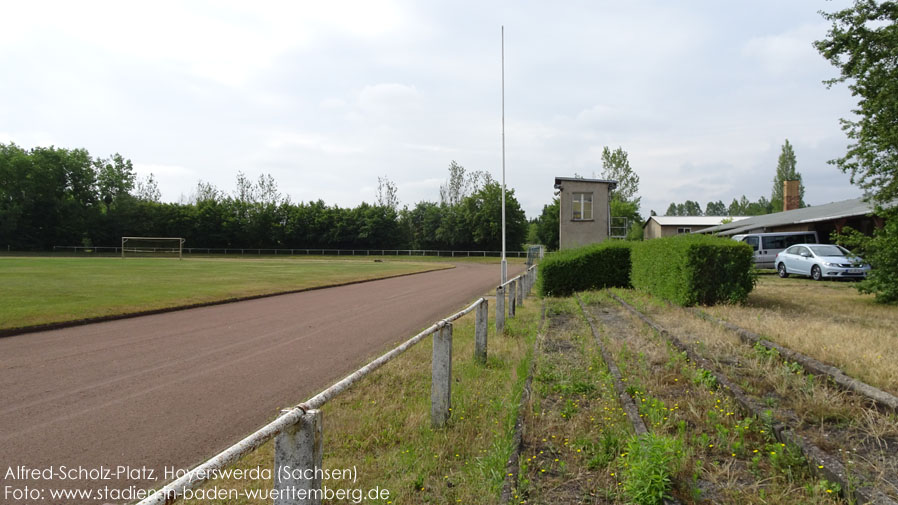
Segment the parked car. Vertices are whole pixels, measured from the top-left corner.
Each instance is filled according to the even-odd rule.
[[[776,255],[790,246],[797,244],[818,243],[818,234],[814,231],[806,231],[804,232],[777,232],[740,234],[732,236],[732,239],[744,242],[750,245],[754,251],[754,260],[756,268],[772,269],[776,267],[774,262]]]
[[[865,278],[871,267],[862,259],[841,246],[826,244],[796,244],[777,254],[775,260],[776,268],[779,276],[784,278],[791,274],[809,276],[815,280],[821,280],[826,278],[841,279],[849,278],[860,279]]]

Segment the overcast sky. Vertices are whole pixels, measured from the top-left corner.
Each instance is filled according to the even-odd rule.
[[[25,146],[86,147],[96,157],[118,152],[132,160],[139,175],[154,173],[166,202],[189,196],[200,179],[231,193],[238,170],[254,179],[269,172],[292,201],[322,200],[345,207],[374,201],[378,175],[395,181],[402,205],[437,199],[452,159],[470,170],[485,170],[501,181],[501,113],[500,26],[505,25],[506,85],[506,179],[531,219],[552,199],[554,176],[601,176],[601,147],[623,147],[640,179],[641,213],[664,212],[670,202],[724,200],[769,196],[781,145],[787,137],[794,146],[809,205],[857,197],[862,193],[826,161],[843,153],[847,143],[838,123],[856,104],[844,84],[828,89],[820,82],[838,73],[811,47],[829,28],[817,11],[841,9],[847,1],[794,1],[710,2],[414,1],[193,2],[4,1],[0,32],[0,141]]]

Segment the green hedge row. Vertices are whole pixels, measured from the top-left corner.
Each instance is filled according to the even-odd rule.
[[[578,291],[608,287],[634,287],[683,306],[699,304],[735,303],[744,301],[754,286],[755,278],[752,249],[746,244],[728,239],[702,235],[682,235],[673,237],[636,242],[610,242],[557,252],[546,257],[540,265],[541,290],[544,295],[566,296]]]
[[[557,296],[567,296],[579,291],[609,287],[630,287],[630,250],[632,242],[609,241],[601,244],[590,245],[575,249],[570,249],[552,253],[542,260],[539,266],[541,281],[541,291],[544,295]]]
[[[632,286],[680,305],[687,306],[698,304],[711,305],[718,303],[736,303],[744,301],[753,288],[755,280],[752,248],[746,244],[729,239],[703,235],[682,235],[645,241],[633,250],[633,266],[631,274]]]

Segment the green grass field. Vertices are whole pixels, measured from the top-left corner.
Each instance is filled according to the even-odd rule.
[[[207,259],[135,259],[103,258],[1,257],[0,266],[0,329],[6,329],[149,310],[352,282],[445,268],[451,266],[442,262],[392,261],[375,262],[370,259]]]

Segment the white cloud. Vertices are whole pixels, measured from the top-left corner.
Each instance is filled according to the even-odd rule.
[[[774,75],[790,75],[810,69],[825,67],[827,64],[812,45],[813,41],[821,39],[825,36],[828,26],[824,23],[809,25],[803,25],[778,34],[754,37],[745,42],[742,48],[742,55],[758,64],[767,72]]]
[[[359,94],[358,102],[361,108],[365,111],[379,113],[394,113],[416,109],[419,105],[420,95],[416,87],[397,83],[382,83],[364,87]]]
[[[267,142],[266,146],[271,149],[280,150],[296,148],[319,151],[329,154],[342,155],[360,153],[365,149],[361,146],[352,145],[345,139],[338,139],[323,135],[292,132],[280,132],[272,135]]]
[[[601,147],[624,147],[642,181],[643,212],[665,210],[670,201],[751,198],[768,194],[779,146],[786,137],[793,141],[810,200],[854,194],[846,178],[824,163],[845,148],[837,118],[848,116],[853,100],[843,86],[828,91],[820,82],[836,74],[810,45],[826,33],[815,2],[762,0],[746,5],[707,0],[689,4],[606,2],[521,3],[370,1],[298,2],[177,2],[166,0],[149,4],[113,2],[14,2],[4,7],[5,24],[0,33],[0,133],[0,140],[25,146],[50,145],[88,148],[94,156],[118,152],[133,160],[139,172],[155,172],[166,200],[191,191],[199,178],[230,189],[238,169],[252,178],[270,172],[294,200],[317,200],[347,206],[368,198],[379,174],[395,180],[404,204],[436,199],[450,159],[501,178],[499,25],[506,24],[506,137],[508,182],[531,217],[551,200],[553,176],[601,173]]]

